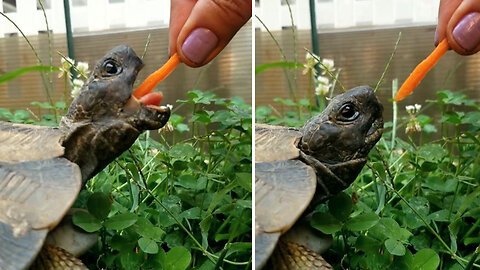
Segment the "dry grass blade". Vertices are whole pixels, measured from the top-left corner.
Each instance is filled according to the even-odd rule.
[[[337,76],[332,73],[327,66],[325,66],[322,62],[320,58],[319,58],[312,52],[306,48],[304,49],[317,61],[319,65],[323,67],[326,72],[335,82],[339,84],[339,85],[342,89],[343,92],[345,92],[347,91],[343,84],[338,80]]]
[[[374,91],[375,93],[378,89],[380,85],[383,81],[387,71],[388,71],[391,61],[392,61],[397,49],[399,43],[401,38],[401,32],[399,32],[397,40],[395,44],[394,49],[389,59],[381,76],[374,89]]]

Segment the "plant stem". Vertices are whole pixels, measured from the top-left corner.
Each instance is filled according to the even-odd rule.
[[[170,210],[149,190],[143,187],[138,183],[129,170],[122,165],[118,162],[116,163],[124,170],[126,174],[130,176],[131,180],[136,183],[137,186],[143,191],[147,193],[158,203],[177,224],[181,229],[187,233],[187,234],[192,240],[197,247],[209,260],[215,264],[218,262],[213,259],[219,259],[219,256],[211,253],[205,249],[203,247],[193,235]],[[226,262],[233,265],[244,265],[250,262],[236,262],[228,260],[223,260]]]
[[[1,15],[6,18],[9,22],[13,24],[23,37],[24,39],[30,47],[36,58],[38,63],[43,66],[43,63],[37,52],[31,43],[29,39],[25,36],[24,32],[20,29],[18,25],[6,15],[2,12],[0,12],[0,16]],[[45,90],[46,91],[47,99],[48,100],[50,105],[53,107],[53,102],[51,98],[48,86],[45,80],[45,77],[43,73],[41,73],[42,82]],[[56,110],[54,110],[55,114],[55,119],[56,123],[58,121],[57,119]]]
[[[128,150],[133,160],[134,165],[136,166],[137,170],[139,173],[141,179],[143,183],[145,188],[148,189],[147,182],[145,177],[142,171],[141,167],[138,162],[135,156],[135,155],[131,149]]]
[[[469,270],[472,269],[473,266],[480,252],[480,246],[477,246],[476,250],[475,250],[474,254],[470,260],[465,268],[465,270]]]
[[[146,43],[144,47],[144,50],[142,54],[141,59],[144,59],[147,53],[147,50],[151,40],[151,34],[149,33],[147,37],[147,39]]]
[[[319,58],[309,50],[305,48],[305,49],[313,58],[317,60],[318,64],[323,67],[327,74],[335,81],[339,84],[342,89],[343,92],[345,92],[347,91],[343,84],[339,81],[337,77],[329,70],[329,68],[322,63],[320,58]]]
[[[385,183],[384,184],[402,200],[413,212],[421,221],[427,228],[440,242],[443,246],[456,261],[463,267],[465,267],[465,266],[462,261],[463,259],[456,255],[456,253],[452,250],[450,248],[441,237],[425,219],[420,214],[413,206],[411,206],[409,202],[392,187],[388,186],[385,181]],[[369,169],[370,168],[374,174],[376,174],[379,179],[383,181],[383,180],[379,175],[377,171],[372,167],[370,165]]]
[[[46,26],[47,31],[47,35],[49,50],[48,48],[49,60],[49,65],[53,67],[52,48],[52,44],[49,25],[46,13],[43,4],[43,0],[37,0],[40,5],[44,18]],[[58,110],[56,106],[54,106],[52,98],[47,95],[48,100],[49,98],[50,105],[54,108],[55,122],[58,123]],[[52,71],[50,71],[48,77],[49,83],[50,84],[46,85],[52,87],[46,92],[50,94],[50,90],[54,91],[53,87],[54,87],[52,76]]]
[[[269,29],[260,18],[256,15],[255,16],[258,21],[259,21],[269,34],[272,39],[276,45],[280,53],[281,57],[284,62],[288,62],[287,61],[286,55],[278,42]],[[287,81],[287,85],[290,93],[291,98],[296,102],[296,96],[291,82],[286,69],[283,69],[285,77]]]
[[[375,93],[378,89],[380,85],[383,81],[387,71],[388,71],[391,61],[392,61],[397,49],[399,42],[401,38],[401,32],[399,32],[397,40],[395,44],[394,49],[391,55],[381,76],[374,89],[374,91]]]
[[[395,142],[396,136],[398,111],[398,106],[397,102],[393,102],[392,106],[393,114],[393,118],[392,123],[393,121],[392,132],[392,136],[390,150],[390,158],[392,157],[394,146],[395,148]],[[398,90],[398,80],[396,77],[393,81],[392,79],[392,99],[394,98]]]
[[[286,0],[286,2],[289,12],[291,24],[292,33],[293,43],[293,51],[294,63],[298,63],[297,46],[296,30],[295,32],[296,26],[293,17],[293,15],[290,4],[289,0]],[[294,78],[293,78],[295,85],[294,90],[296,94],[297,91],[297,84],[298,86],[297,77],[297,69],[294,69],[292,70],[293,74]]]

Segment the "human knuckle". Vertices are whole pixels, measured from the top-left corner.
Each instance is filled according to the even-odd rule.
[[[242,21],[246,21],[250,18],[251,10],[251,1],[245,0],[211,0],[212,4],[216,6],[219,9],[225,14],[235,16],[238,20]]]

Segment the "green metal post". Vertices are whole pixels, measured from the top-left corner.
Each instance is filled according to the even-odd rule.
[[[64,4],[65,22],[67,39],[68,53],[68,57],[72,58],[70,59],[75,59],[74,51],[73,38],[71,25],[70,8],[69,4],[69,0],[63,0]]]
[[[68,57],[72,59],[75,59],[74,47],[73,42],[73,37],[71,25],[71,20],[70,11],[69,0],[64,0],[64,5],[65,21],[66,31],[67,41],[68,53]],[[76,71],[72,68],[71,67],[71,72],[74,79],[76,76]]]
[[[317,31],[316,18],[316,12],[315,1],[317,0],[309,0],[310,13],[311,31],[312,52],[319,57],[318,35]],[[318,75],[320,73],[320,69],[318,63],[315,67]],[[320,105],[319,99],[315,98],[316,103],[317,107]]]
[[[318,35],[317,30],[316,19],[316,15],[315,0],[309,0],[310,12],[311,32],[312,52],[317,55],[319,55]],[[319,68],[317,64],[316,68],[319,72]]]

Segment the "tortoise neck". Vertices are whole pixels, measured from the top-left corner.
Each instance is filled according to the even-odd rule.
[[[62,145],[65,149],[64,157],[78,165],[81,170],[83,182],[93,177],[117,157],[129,148],[140,134],[140,132],[131,126],[122,121],[112,119],[102,122],[72,122],[69,118],[64,118],[61,123],[60,128],[64,135]]]
[[[334,164],[327,164],[320,161],[312,156],[300,151],[300,159],[307,164],[313,167],[315,170],[317,178],[317,189],[315,195],[315,202],[322,202],[326,200],[350,186],[362,169],[366,162],[366,158],[360,158]]]

